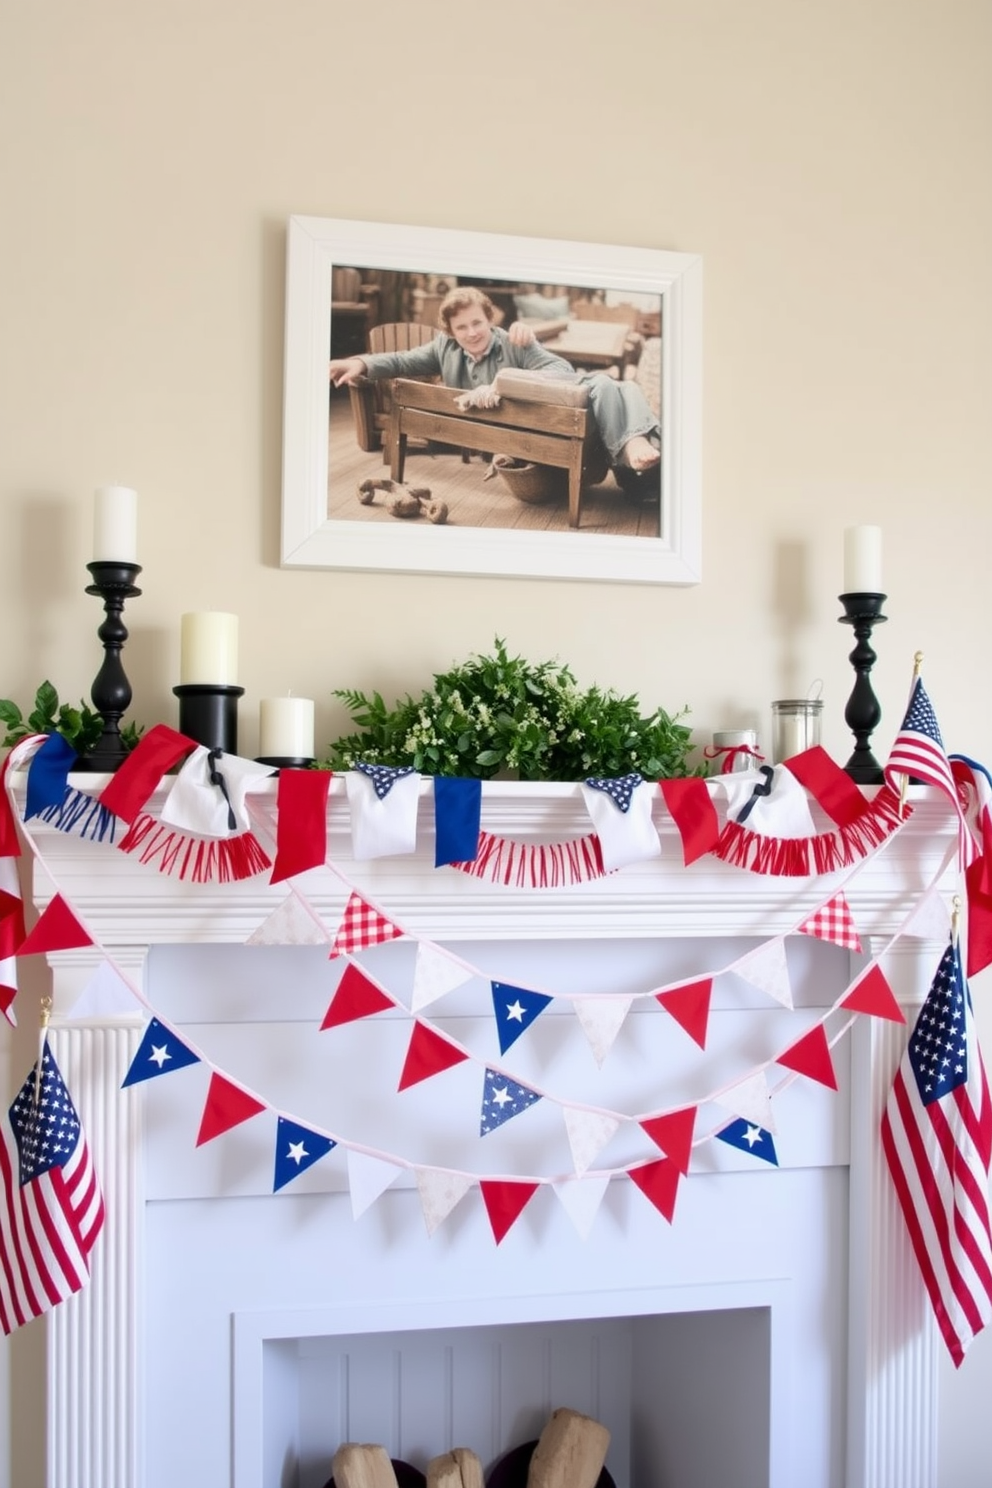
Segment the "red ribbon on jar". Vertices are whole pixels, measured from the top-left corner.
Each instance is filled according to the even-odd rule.
[[[758,751],[755,730],[738,730],[732,731],[714,732],[713,744],[704,748],[704,756],[708,759],[722,758],[720,773],[724,774],[747,770],[755,767],[751,762],[762,763],[765,757]]]

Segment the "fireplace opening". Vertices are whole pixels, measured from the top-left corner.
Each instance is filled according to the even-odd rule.
[[[611,1433],[606,1467],[618,1488],[717,1488],[769,1488],[771,1389],[771,1309],[756,1307],[715,1311],[272,1339],[263,1344],[263,1481],[279,1488],[325,1488],[336,1448],[344,1441],[382,1444],[390,1457],[424,1471],[430,1458],[457,1446],[469,1447],[480,1456],[487,1479],[506,1451],[538,1437],[555,1407],[566,1406],[601,1421]]]

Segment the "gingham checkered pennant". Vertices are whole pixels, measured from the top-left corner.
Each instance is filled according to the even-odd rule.
[[[811,914],[798,928],[800,932],[837,945],[860,954],[863,949],[850,908],[843,893],[839,891],[832,899]]]
[[[384,916],[357,893],[353,891],[345,908],[330,954],[331,958],[344,954],[352,954],[367,947],[403,937],[405,932]]]

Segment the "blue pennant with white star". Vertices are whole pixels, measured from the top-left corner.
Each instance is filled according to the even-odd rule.
[[[152,1018],[147,1027],[121,1087],[123,1088],[200,1062],[199,1057],[156,1018]]]
[[[480,1127],[480,1136],[484,1136],[523,1112],[542,1098],[537,1092],[509,1078],[497,1071],[486,1067]]]
[[[491,988],[501,1053],[505,1053],[553,1000],[551,996],[494,981]]]
[[[777,1166],[778,1162],[772,1134],[755,1123],[739,1118],[716,1133],[718,1139],[735,1148]]]
[[[356,761],[355,768],[368,776],[372,783],[377,797],[381,800],[385,799],[397,780],[414,773],[414,767],[391,767],[366,763],[361,761]]]
[[[277,1192],[325,1156],[337,1145],[335,1141],[281,1116],[277,1122],[273,1192]]]
[[[608,795],[620,811],[626,814],[629,810],[634,790],[644,781],[640,772],[633,772],[620,777],[612,778],[592,777],[586,779],[585,784],[591,788],[601,791]]]

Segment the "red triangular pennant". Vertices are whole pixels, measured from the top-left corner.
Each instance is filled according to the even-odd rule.
[[[389,997],[356,965],[349,963],[342,976],[337,989],[320,1026],[322,1030],[354,1021],[396,1006],[395,1001]]]
[[[840,1004],[843,1008],[900,1023],[906,1023],[905,1016],[880,967],[876,964],[870,968],[866,975],[854,986]]]
[[[992,962],[992,896],[985,885],[985,879],[992,862],[987,852],[968,866],[965,876],[968,906],[967,925],[967,974],[969,978],[975,976]]]
[[[672,1222],[681,1173],[677,1164],[668,1157],[627,1170],[630,1178],[668,1222]]]
[[[834,1090],[838,1089],[836,1075],[823,1025],[818,1023],[777,1058],[777,1062],[785,1067],[810,1078]]]
[[[367,947],[402,937],[405,932],[391,922],[357,893],[353,891],[348,901],[330,953],[332,958],[342,954],[352,954]]]
[[[196,1142],[197,1148],[265,1110],[265,1105],[220,1074],[213,1072]]]
[[[839,892],[797,926],[799,932],[840,946],[857,954],[861,953],[862,947],[853,916],[843,892]]]
[[[657,1000],[684,1029],[700,1048],[705,1048],[709,1012],[712,990],[712,978],[706,978],[696,982],[657,994]]]
[[[285,769],[280,771],[277,791],[277,844],[275,861],[269,881],[275,884],[312,868],[323,866],[327,850],[327,802],[332,772],[325,770]]]
[[[79,922],[60,894],[56,895],[50,902],[32,929],[22,942],[16,953],[19,957],[29,955],[84,947],[93,944],[91,937]]]
[[[124,760],[100,795],[99,801],[109,811],[129,824],[133,822],[168,770],[196,747],[196,742],[164,724],[158,724],[150,728]]]
[[[693,1130],[697,1108],[693,1106],[640,1122],[641,1127],[683,1174],[688,1172],[691,1154]]]
[[[679,831],[682,841],[684,862],[687,866],[715,847],[720,837],[719,819],[706,782],[698,777],[660,780],[659,785],[666,805]]]
[[[420,1021],[415,1021],[398,1089],[402,1091],[417,1083],[434,1076],[468,1058],[467,1054]]]
[[[514,1223],[538,1187],[538,1183],[517,1181],[481,1180],[480,1187],[495,1240],[498,1245]]]

